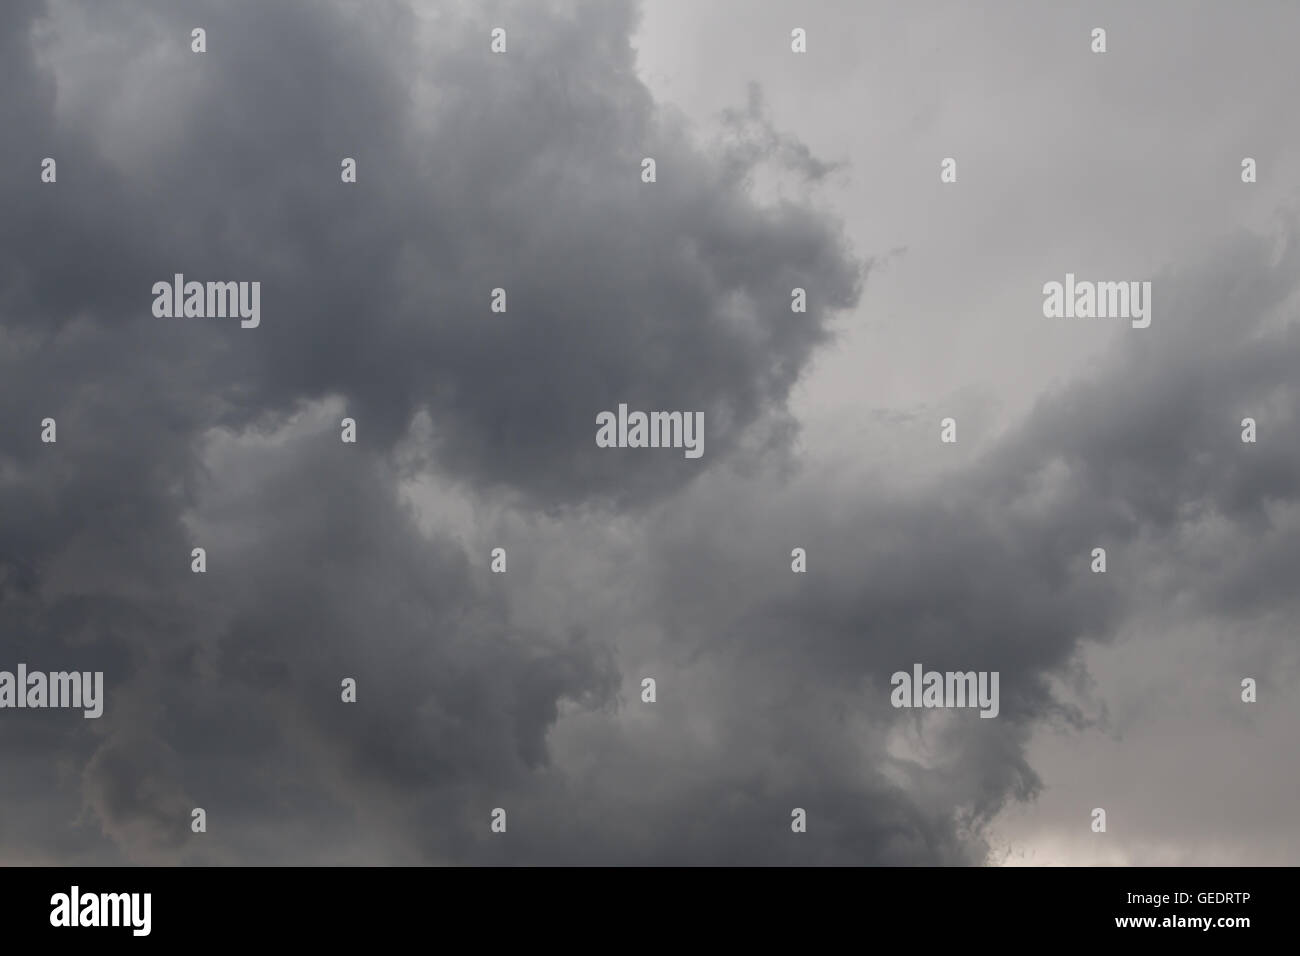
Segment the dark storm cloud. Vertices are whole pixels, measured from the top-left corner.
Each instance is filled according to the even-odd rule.
[[[425,860],[484,853],[471,837],[502,790],[519,789],[547,764],[546,735],[562,704],[598,709],[610,699],[613,661],[578,625],[551,635],[507,618],[454,542],[420,537],[383,461],[422,407],[434,425],[426,457],[448,474],[543,505],[661,497],[743,444],[746,426],[780,443],[790,433],[783,400],[819,341],[829,310],[853,304],[861,276],[833,225],[792,205],[757,208],[742,189],[749,158],[693,148],[680,121],[656,107],[633,73],[630,4],[587,4],[570,18],[519,8],[507,58],[487,53],[488,22],[438,17],[427,48],[416,43],[418,20],[401,4],[367,4],[362,15],[317,3],[31,4],[6,17],[2,252],[4,469],[3,626],[7,648],[41,666],[104,669],[110,701],[99,723],[28,713],[5,721],[4,748],[15,769],[11,821],[55,809],[56,833],[7,832],[9,851],[107,859],[272,862],[331,853],[311,840],[313,825],[369,819],[377,832],[336,852],[387,855],[409,846]],[[709,425],[704,463],[603,454],[594,446],[595,413],[617,406],[703,410]],[[194,280],[261,280],[263,324],[253,332],[227,320],[153,319],[151,285],[177,271]],[[212,428],[274,430],[310,400],[334,395],[359,422],[360,446],[339,444],[336,424],[318,421],[240,458],[256,484],[210,460]],[[465,831],[414,839],[402,826],[429,813],[464,819]],[[188,809],[208,809],[213,839],[191,838]],[[209,574],[189,573],[189,548],[209,548]],[[359,680],[356,708],[338,703],[340,677]],[[810,313],[790,314],[790,287],[809,288]],[[36,182],[44,155],[59,161],[57,186]],[[341,157],[358,158],[359,184],[338,182]],[[488,313],[489,291],[508,288],[510,313]],[[659,183],[639,182],[641,156],[659,160]],[[207,29],[209,53],[189,53],[191,27]],[[58,444],[37,441],[44,416],[58,419]],[[88,818],[115,846],[83,832]]]
[[[27,212],[11,229],[13,287],[29,293],[12,307],[45,328],[84,308],[107,323],[148,322],[160,338],[175,335],[147,313],[151,283],[179,271],[190,277],[262,280],[264,322],[253,337],[231,339],[227,327],[177,323],[190,347],[221,351],[229,423],[288,409],[300,398],[344,393],[374,445],[389,446],[423,406],[432,413],[440,465],[479,484],[500,484],[549,505],[605,496],[631,500],[662,495],[728,454],[747,426],[776,413],[823,332],[828,312],[855,302],[861,275],[832,225],[793,205],[757,208],[745,193],[745,174],[760,160],[792,162],[799,175],[818,175],[809,158],[783,139],[785,158],[743,143],[700,154],[676,119],[656,108],[633,72],[630,4],[586,4],[571,18],[520,17],[508,56],[487,52],[488,21],[438,20],[431,50],[411,40],[416,20],[399,5],[367,5],[365,18],[350,19],[324,4],[225,4],[96,6],[93,25],[113,35],[120,59],[64,79],[93,133],[64,149],[58,194],[10,179]],[[706,457],[702,463],[605,454],[594,443],[596,414],[624,402],[633,408],[701,410],[706,416]],[[88,148],[112,139],[106,116],[146,145],[108,172]],[[189,26],[202,22],[208,32],[209,53],[188,53]],[[345,188],[337,176],[342,156],[358,159],[359,183]],[[174,95],[132,95],[138,71]],[[792,316],[789,297],[795,285],[809,289],[809,313]],[[182,52],[155,65],[138,63],[157,43]],[[657,158],[659,182],[640,183],[641,157]],[[509,313],[488,313],[494,287],[508,290]],[[29,237],[54,234],[60,255],[52,256]],[[48,105],[29,111],[48,127]],[[755,105],[747,123],[764,130]]]
[[[755,205],[743,188],[756,164],[773,162],[802,182],[832,171],[765,121],[759,96],[726,118],[729,141],[697,148],[684,121],[655,104],[632,71],[630,3],[504,7],[510,54],[488,53],[488,18],[435,6],[425,22],[401,4],[196,4],[62,3],[42,28],[43,4],[21,3],[0,27],[4,79],[0,239],[0,425],[0,628],[10,661],[105,670],[109,697],[101,721],[29,711],[0,720],[7,775],[0,845],[7,854],[166,862],[955,863],[982,859],[982,825],[1005,801],[1030,797],[1040,783],[1023,755],[1031,729],[1044,719],[1083,720],[1051,692],[1051,678],[1074,675],[1079,648],[1186,586],[1212,615],[1291,607],[1295,541],[1262,502],[1295,503],[1295,326],[1264,328],[1294,290],[1296,254],[1247,237],[1157,283],[1152,329],[1124,333],[1099,376],[1051,397],[967,469],[910,490],[840,487],[818,474],[784,488],[767,466],[792,447],[786,397],[827,335],[829,313],[854,304],[862,277],[833,221],[793,204]],[[412,460],[465,487],[476,505],[521,504],[508,577],[486,574],[484,551],[438,527],[426,537],[400,492]],[[1001,716],[929,722],[888,706],[888,676],[918,661],[930,668],[1001,670]],[[705,411],[706,455],[700,462],[595,448],[595,413],[618,405]],[[151,318],[149,286],[179,270],[193,278],[261,280],[263,324]],[[624,707],[638,675],[624,664],[656,652],[661,704],[649,712]],[[583,560],[618,572],[567,577],[540,598],[520,569],[584,567]],[[1264,547],[1206,550],[1183,539],[1209,513],[1229,545],[1249,535]],[[429,411],[430,436],[394,454],[419,410]],[[1264,442],[1242,447],[1237,422],[1258,408]],[[58,186],[35,182],[42,155],[60,159]],[[510,839],[489,835],[488,812],[509,809]],[[897,428],[938,429],[928,414],[897,412]],[[1087,572],[1093,545],[1111,551],[1108,576]],[[557,547],[541,547],[546,512],[560,515]],[[810,811],[806,840],[788,831],[793,806]],[[358,419],[358,445],[338,442],[341,415]],[[810,574],[789,573],[793,546],[809,548]],[[190,835],[188,809],[207,809],[210,833]],[[337,181],[342,156],[358,158],[358,185]],[[59,419],[59,444],[37,441],[43,416]],[[492,287],[508,288],[510,312],[488,313]],[[189,549],[208,548],[208,574],[189,573]],[[187,51],[193,25],[208,29],[208,54]],[[788,311],[794,285],[809,289],[809,314]],[[339,703],[341,677],[358,679],[358,703]],[[640,183],[641,157],[657,158],[659,183]]]

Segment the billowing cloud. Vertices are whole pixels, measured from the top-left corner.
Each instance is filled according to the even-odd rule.
[[[1296,562],[1296,228],[1288,219],[1278,241],[1243,233],[1155,278],[1157,315],[995,435],[963,423],[960,456],[907,482],[836,471],[803,453],[794,405],[881,260],[861,255],[818,192],[854,162],[824,158],[775,123],[756,84],[710,135],[643,85],[631,41],[639,12],[633,2],[534,4],[150,3],[20,2],[0,27],[0,164],[0,431],[0,626],[8,665],[104,671],[109,700],[99,721],[60,711],[4,711],[0,724],[7,775],[0,853],[14,860],[212,863],[977,863],[988,859],[996,815],[1043,790],[1030,743],[1041,727],[1090,728],[1088,649],[1188,615],[1227,627],[1255,623],[1252,663],[1279,661]],[[912,666],[1000,672],[1000,715],[894,710],[889,675]],[[595,414],[619,406],[704,412],[705,457],[595,446]],[[152,284],[180,272],[193,279],[261,281],[262,322],[152,317]],[[864,416],[863,435],[913,435],[912,459],[936,455],[938,408],[904,403]],[[1238,422],[1253,414],[1267,440],[1243,446]],[[858,461],[914,467],[865,442]],[[58,184],[37,181],[42,157],[58,158]],[[487,829],[493,807],[509,812],[508,836]],[[791,548],[808,549],[809,574],[791,574]],[[495,25],[508,27],[508,54],[488,50]],[[1108,549],[1108,574],[1089,573],[1089,552]],[[507,575],[486,568],[495,546],[509,551]],[[339,182],[342,158],[358,160],[357,184]],[[194,26],[207,29],[207,53],[189,52]],[[808,833],[790,832],[793,808],[808,810]],[[57,419],[58,443],[39,441],[44,417]],[[808,312],[791,312],[792,288],[808,290]],[[356,419],[357,443],[339,441],[343,417]],[[207,811],[208,833],[189,831],[194,807]],[[640,702],[644,676],[657,679],[658,701]],[[191,548],[202,546],[208,571],[190,572]],[[641,182],[642,158],[656,159],[657,182]],[[346,677],[357,680],[356,704],[339,698]],[[499,286],[509,309],[488,310]]]

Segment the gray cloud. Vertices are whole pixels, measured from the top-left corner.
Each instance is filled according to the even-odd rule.
[[[17,172],[40,158],[7,149],[5,260],[7,454],[17,477],[6,485],[6,628],[43,660],[100,658],[113,689],[113,713],[92,731],[76,727],[85,802],[127,858],[269,859],[252,837],[184,845],[188,802],[255,833],[270,815],[331,813],[350,801],[319,785],[322,775],[344,790],[440,792],[503,786],[546,764],[545,736],[563,702],[602,707],[614,672],[606,651],[575,626],[553,636],[503,618],[498,602],[469,580],[469,559],[452,541],[417,537],[396,493],[398,475],[382,465],[421,410],[434,425],[423,456],[449,475],[547,506],[603,498],[649,500],[693,479],[700,466],[595,454],[594,412],[618,404],[699,409],[726,426],[708,436],[711,463],[741,444],[746,427],[782,419],[784,399],[818,341],[828,309],[852,305],[860,277],[833,227],[793,206],[762,210],[723,171],[729,159],[679,143],[680,123],[657,108],[633,73],[630,5],[586,5],[577,20],[523,14],[506,61],[487,56],[485,22],[438,19],[427,54],[417,17],[400,4],[357,11],[317,4],[61,5],[25,7],[4,38],[15,71],[5,123],[60,162],[58,185],[41,192]],[[198,279],[259,279],[265,320],[255,334],[213,320],[161,322],[149,314],[151,283],[179,271]],[[360,422],[361,446],[350,449],[326,423],[274,444],[275,470],[244,456],[256,488],[203,457],[208,441],[227,432],[282,430],[307,402],[333,396]],[[788,288],[798,282],[821,290],[804,321],[791,321]],[[47,413],[60,422],[57,446],[20,439]],[[341,675],[358,678],[362,703],[348,712],[336,700]],[[641,154],[657,155],[662,177],[652,193],[638,181]],[[357,156],[361,182],[350,192],[336,180],[341,156]],[[196,541],[209,548],[211,573],[190,575],[187,554]],[[509,289],[510,314],[488,314],[489,290]],[[190,26],[206,27],[209,53],[188,52]],[[293,773],[303,748],[323,762]],[[58,751],[57,734],[30,752]]]
[[[840,354],[834,318],[857,307],[870,268],[818,195],[855,162],[827,161],[776,123],[758,86],[721,119],[716,140],[643,86],[629,41],[638,17],[634,3],[503,6],[511,53],[488,53],[489,16],[444,5],[21,2],[0,28],[0,166],[0,409],[0,629],[12,663],[104,670],[111,697],[100,722],[55,712],[5,712],[0,744],[13,771],[0,818],[0,852],[16,860],[215,863],[977,863],[989,857],[997,814],[1044,791],[1031,740],[1046,725],[1081,732],[1106,720],[1061,688],[1089,689],[1084,656],[1172,606],[1204,623],[1270,620],[1249,649],[1252,666],[1282,660],[1278,634],[1294,613],[1296,450],[1295,222],[1284,223],[1286,246],[1246,233],[1158,276],[1153,327],[1116,335],[1111,349],[994,436],[978,389],[951,393],[963,430],[958,465],[935,466],[937,412],[905,402],[863,416],[863,459],[883,459],[875,435],[904,436],[899,471],[922,463],[912,486],[839,474],[803,451],[794,403],[822,357]],[[595,448],[595,412],[618,405],[705,411],[707,452],[701,461]],[[930,668],[1001,671],[1001,716],[910,714],[888,706],[888,675],[919,660]],[[260,279],[263,325],[151,317],[151,283],[179,271],[198,279]],[[58,186],[36,183],[41,156],[59,158]],[[1238,421],[1260,417],[1261,444],[1242,446]],[[1091,547],[1109,548],[1111,574],[1088,573]],[[508,546],[510,573],[487,573],[487,553]],[[487,832],[494,806],[510,812],[508,839]],[[189,573],[190,547],[208,548],[209,573]],[[659,703],[640,704],[640,677],[659,679]],[[789,573],[793,546],[809,549],[810,574]],[[338,442],[341,416],[357,418],[359,444]],[[342,156],[358,158],[359,183],[337,181]],[[208,54],[187,52],[193,25],[208,29]],[[508,288],[509,313],[488,313],[492,287]],[[58,418],[59,443],[40,444],[38,421]],[[189,833],[189,809],[208,810],[210,833]],[[794,285],[810,290],[806,316],[788,309]],[[658,159],[658,183],[639,182],[640,157]],[[358,679],[358,703],[338,701],[343,676]],[[808,834],[789,832],[794,806],[809,810]],[[765,176],[781,186],[764,202],[750,188]]]

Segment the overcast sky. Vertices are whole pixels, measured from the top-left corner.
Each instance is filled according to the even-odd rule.
[[[1300,855],[1296,614],[1300,613],[1300,129],[1294,121],[1300,8],[1291,3],[993,4],[720,0],[449,2],[439,0],[8,0],[0,40],[0,669],[104,671],[106,703],[98,721],[67,710],[0,710],[0,863],[1284,864]],[[1000,712],[893,709],[889,675],[913,667],[1000,673]],[[596,414],[618,408],[702,411],[705,454],[596,446]],[[153,316],[151,286],[179,272],[194,280],[261,282],[261,322]],[[1044,318],[1043,286],[1065,278],[1152,281],[1152,320]],[[1092,548],[1107,549],[1107,574],[1090,573]],[[939,442],[942,418],[957,420],[957,444]],[[808,312],[791,313],[791,288],[807,289]],[[191,573],[191,548],[207,549],[207,573]],[[340,182],[342,158],[357,159],[357,183]],[[794,547],[807,549],[808,573],[791,573]],[[507,550],[507,573],[489,570],[492,548]],[[956,158],[957,182],[939,182],[943,158]],[[1258,442],[1240,441],[1245,416],[1258,420]],[[356,420],[357,443],[339,441],[342,418]],[[1093,27],[1107,29],[1107,53],[1091,52]],[[57,159],[57,182],[41,182],[42,158]],[[1258,182],[1241,182],[1242,158],[1256,159]]]

